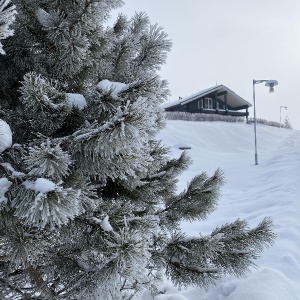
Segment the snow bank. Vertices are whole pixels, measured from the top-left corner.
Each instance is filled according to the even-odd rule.
[[[254,162],[254,133],[253,124],[216,122],[211,123],[207,122],[167,121],[167,126],[160,134],[158,138],[171,148],[174,156],[178,158],[182,151],[178,149],[178,144],[189,144],[191,148],[188,152],[194,162],[188,170],[180,176],[178,186],[178,191],[185,189],[187,184],[196,174],[205,171],[211,174],[219,167],[225,172],[226,185],[222,189],[222,195],[217,209],[209,215],[206,221],[193,223],[183,222],[181,226],[188,235],[197,236],[200,232],[204,235],[210,233],[216,226],[235,221],[237,218],[246,219],[251,227],[257,225],[264,217],[269,216],[273,219],[274,231],[278,235],[272,248],[265,250],[261,257],[256,261],[258,268],[253,270],[244,278],[225,277],[215,286],[211,286],[207,292],[201,289],[191,287],[186,290],[179,291],[166,281],[165,286],[166,293],[152,298],[146,292],[142,300],[168,300],[170,296],[181,295],[190,300],[283,300],[300,300],[300,287],[299,283],[300,275],[300,203],[299,199],[300,191],[300,131],[273,127],[258,124],[257,131],[258,165]]]
[[[172,295],[159,295],[155,297],[154,296],[154,300],[188,300],[187,298],[182,295],[178,294],[174,294]]]

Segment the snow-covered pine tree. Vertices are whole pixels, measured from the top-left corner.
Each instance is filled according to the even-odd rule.
[[[293,129],[293,127],[288,117],[286,116],[283,123],[284,127],[285,128],[289,129]]]
[[[122,0],[15,0],[18,16],[15,25],[15,35],[3,42],[8,55],[0,57],[0,113],[2,132],[7,141],[1,144],[0,167],[0,299],[135,299],[146,289],[158,294],[162,274],[166,274],[177,286],[193,284],[205,287],[227,273],[239,276],[245,273],[263,249],[271,244],[274,237],[269,219],[265,219],[255,228],[249,229],[246,222],[241,220],[217,228],[209,235],[190,238],[180,231],[180,221],[204,219],[216,206],[224,176],[219,169],[211,177],[203,173],[193,179],[184,192],[176,193],[176,177],[189,166],[190,161],[185,152],[177,159],[169,159],[168,149],[154,138],[163,125],[163,115],[160,109],[168,94],[167,84],[157,74],[172,44],[159,26],[150,24],[148,17],[142,13],[137,13],[130,20],[121,14],[112,28],[104,26],[111,10],[122,4]],[[11,130],[14,144],[10,147]]]

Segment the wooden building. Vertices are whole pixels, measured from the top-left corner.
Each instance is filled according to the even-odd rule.
[[[216,85],[216,86],[206,89],[187,97],[183,98],[180,97],[179,100],[165,104],[163,106],[163,110],[171,112],[185,112],[194,113],[217,114],[235,116],[239,116],[248,118],[249,113],[248,108],[252,106],[251,104],[241,97],[236,94],[230,89],[223,85]]]

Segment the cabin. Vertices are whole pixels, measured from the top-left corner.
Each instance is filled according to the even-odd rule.
[[[187,97],[183,98],[179,97],[179,100],[162,105],[164,110],[170,112],[185,112],[194,113],[215,114],[235,116],[246,117],[247,120],[249,115],[248,108],[252,106],[252,105],[244,99],[225,86],[223,85],[216,85],[216,86],[206,89]]]

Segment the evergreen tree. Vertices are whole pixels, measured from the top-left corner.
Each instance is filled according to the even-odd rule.
[[[169,92],[165,81],[156,74],[171,47],[171,42],[159,26],[150,24],[148,17],[142,13],[136,13],[130,20],[121,14],[111,28],[104,26],[111,10],[121,5],[122,0],[14,0],[18,12],[14,36],[4,41],[7,55],[0,57],[0,117],[12,131],[14,146],[1,148],[0,165],[0,299],[134,299],[145,289],[158,294],[162,275],[166,274],[177,286],[195,285],[206,287],[227,273],[239,276],[245,273],[263,249],[271,244],[274,237],[270,220],[264,219],[255,229],[249,229],[245,221],[238,220],[215,229],[210,235],[190,238],[180,231],[180,220],[203,220],[216,206],[223,180],[223,173],[219,169],[211,177],[204,173],[197,175],[180,195],[176,193],[176,177],[189,166],[190,160],[185,152],[177,159],[170,159],[168,149],[155,139],[156,133],[162,128],[164,121],[160,106],[166,99]]]
[[[284,120],[284,124],[283,122],[284,128],[290,129],[293,129],[293,127],[288,117],[286,116]]]

